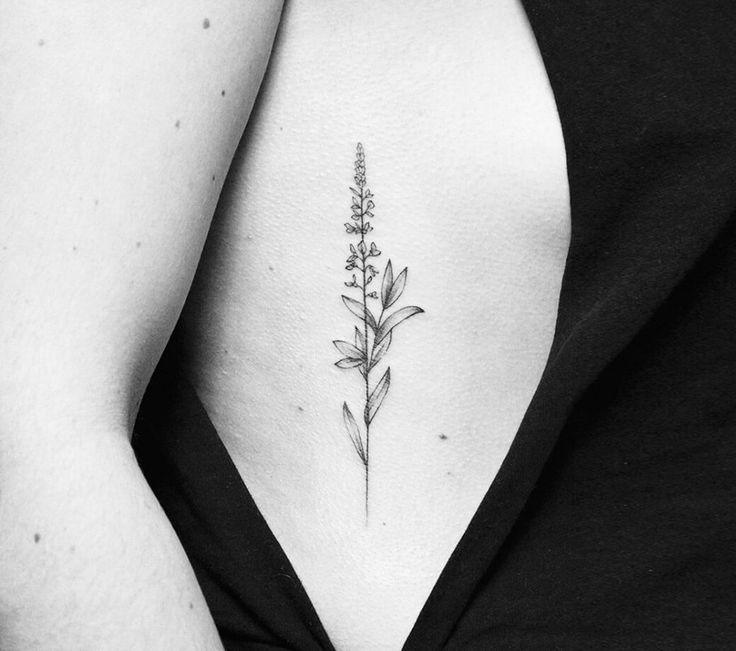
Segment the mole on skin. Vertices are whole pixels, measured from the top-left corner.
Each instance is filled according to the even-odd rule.
[[[204,29],[208,29],[210,26],[210,22],[208,18],[204,18],[203,23],[203,27]]]
[[[180,120],[178,120],[176,121],[174,126],[178,129],[180,126]]]
[[[35,533],[33,539],[34,537],[34,542],[37,543],[40,541],[40,537],[41,538],[39,533]]]
[[[444,434],[440,434],[439,437],[442,440],[447,440],[448,437]]]

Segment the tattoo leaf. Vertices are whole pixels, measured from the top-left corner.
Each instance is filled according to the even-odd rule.
[[[335,363],[336,366],[343,369],[353,368],[364,364],[365,360],[361,358],[346,357],[342,359]]]
[[[355,449],[363,464],[366,464],[366,457],[361,435],[360,436],[360,431],[353,415],[346,403],[344,401],[343,406],[343,417],[347,433]]]
[[[377,345],[400,323],[413,316],[424,312],[425,311],[416,306],[409,306],[401,308],[392,314],[381,325],[377,330],[375,336],[375,345]]]
[[[378,328],[374,317],[369,308],[366,307],[361,303],[349,297],[343,295],[342,299],[347,308],[362,321],[365,320],[374,331]]]
[[[365,356],[363,351],[360,350],[355,346],[346,341],[336,340],[332,342],[338,350],[344,355],[348,358],[364,359]]]
[[[384,309],[388,307],[388,300],[393,283],[393,272],[391,260],[388,260],[384,273],[381,291],[381,300]]]
[[[390,384],[390,368],[388,368],[377,384],[370,396],[365,408],[365,419],[367,426],[372,421],[381,405],[388,391]]]
[[[374,347],[370,364],[371,369],[377,365],[388,350],[391,343],[392,337],[390,331],[387,336],[386,336]]]
[[[356,326],[355,329],[355,347],[359,349],[364,357],[366,354],[366,342],[364,333]]]
[[[385,307],[387,308],[394,304],[399,298],[404,290],[407,278],[407,268],[405,267],[392,284]]]

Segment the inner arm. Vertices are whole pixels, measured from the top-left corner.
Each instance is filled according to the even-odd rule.
[[[62,3],[35,0],[4,3],[1,34],[0,83],[5,98],[0,108],[0,170],[4,188],[0,198],[0,354],[0,633],[3,649],[219,649],[219,638],[184,552],[136,464],[128,441],[140,396],[178,316],[195,270],[218,194],[265,70],[281,9],[281,2],[227,0],[207,8],[196,2],[106,3],[104,7],[79,0]]]

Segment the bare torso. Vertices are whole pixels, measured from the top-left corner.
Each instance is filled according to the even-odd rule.
[[[564,148],[554,101],[534,38],[519,2],[350,2],[293,0],[287,7],[261,97],[233,166],[182,321],[186,369],[251,494],[298,573],[330,637],[339,649],[398,648],[404,641],[439,574],[502,463],[542,373],[552,339],[561,279],[569,240],[569,204]],[[390,391],[371,425],[369,516],[365,514],[364,465],[344,428],[343,401],[362,416],[362,379],[358,372],[333,365],[341,357],[331,341],[352,339],[357,321],[341,300],[353,272],[345,269],[351,237],[342,224],[349,222],[356,142],[365,146],[367,183],[375,197],[373,231],[365,237],[383,252],[376,260],[378,290],[389,257],[396,271],[408,267],[407,283],[397,307],[416,305],[424,310],[398,327],[382,366],[371,373],[372,387],[390,365]]]

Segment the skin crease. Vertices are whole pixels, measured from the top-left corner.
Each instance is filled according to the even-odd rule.
[[[516,0],[403,3],[294,0],[287,5],[263,90],[227,182],[181,324],[185,368],[254,499],[293,564],[335,646],[347,649],[396,649],[401,647],[439,574],[497,472],[539,381],[552,341],[561,279],[569,242],[569,201],[564,148],[552,92],[525,14]],[[340,410],[344,400],[361,411],[359,374],[334,367],[339,356],[331,341],[351,338],[356,321],[340,302],[351,273],[344,269],[350,238],[346,234],[356,141],[365,145],[368,184],[376,199],[373,239],[384,253],[377,260],[381,272],[390,257],[396,270],[408,266],[408,283],[399,305],[419,305],[426,311],[399,326],[386,359],[391,368],[391,390],[371,428],[371,498],[368,524],[363,509],[363,468],[345,432]]]

